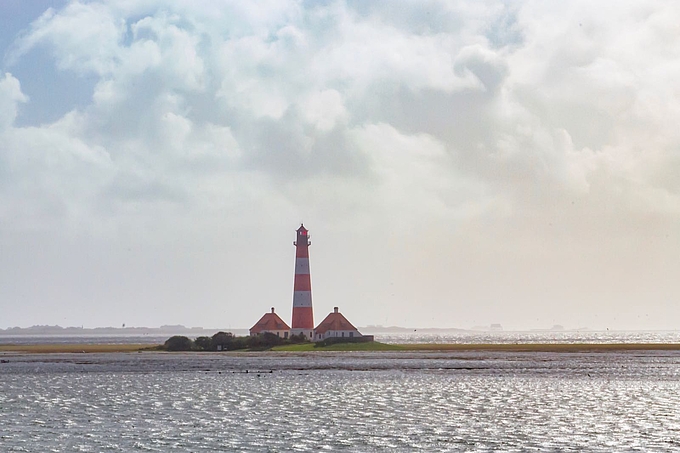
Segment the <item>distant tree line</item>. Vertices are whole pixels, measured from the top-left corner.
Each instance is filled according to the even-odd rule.
[[[293,335],[288,339],[284,339],[271,333],[266,333],[254,336],[235,336],[229,332],[218,332],[211,337],[205,336],[198,337],[193,340],[185,336],[178,335],[169,338],[163,345],[163,349],[169,351],[229,351],[249,349],[254,350],[263,350],[268,349],[274,346],[307,342],[308,340],[303,334],[297,335]]]

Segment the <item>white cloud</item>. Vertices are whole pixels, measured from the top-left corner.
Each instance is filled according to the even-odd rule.
[[[306,120],[313,125],[320,131],[328,131],[334,128],[338,122],[346,121],[347,111],[344,105],[342,97],[338,91],[330,89],[315,93],[310,94],[301,107],[302,113]]]
[[[0,132],[13,124],[17,114],[18,103],[28,102],[28,97],[21,92],[20,82],[9,73],[5,73],[4,78],[0,80]]]
[[[112,177],[114,170],[107,151],[100,146],[91,146],[76,136],[77,130],[72,116],[68,116],[47,128],[22,128],[10,129],[3,134],[2,165],[7,175],[2,186],[6,220],[11,219],[4,226],[10,230],[26,228],[30,230],[50,229],[57,225],[67,225],[71,228],[80,221],[87,219],[92,214],[94,198],[105,182]]]
[[[423,134],[413,136],[405,135],[388,124],[366,125],[356,129],[352,133],[359,149],[368,155],[376,169],[380,183],[379,192],[376,197],[389,214],[408,215],[414,211],[431,215],[445,208],[439,199],[454,183],[456,175],[452,173],[445,146],[433,137]],[[411,217],[405,221],[414,221]]]
[[[18,70],[0,80],[0,211],[1,231],[42,231],[58,236],[92,236],[105,241],[124,238],[167,246],[169,260],[211,260],[199,254],[186,257],[168,245],[190,236],[197,249],[233,248],[244,255],[256,237],[245,235],[237,245],[229,239],[246,224],[248,229],[280,228],[288,214],[295,220],[315,219],[330,231],[362,223],[371,237],[353,237],[374,256],[385,246],[394,263],[394,276],[412,271],[408,262],[430,252],[429,276],[454,268],[471,278],[459,282],[487,313],[494,310],[466,282],[489,282],[488,266],[527,281],[535,268],[563,270],[589,289],[584,269],[596,270],[585,257],[571,255],[559,244],[577,242],[569,250],[593,250],[602,266],[622,261],[614,252],[620,243],[643,243],[646,235],[660,237],[680,224],[680,134],[679,130],[680,8],[671,2],[592,3],[412,2],[241,3],[144,1],[74,2],[38,17],[9,51],[8,65],[51,63],[62,74],[94,78],[91,101],[50,124],[25,128],[16,121],[33,92],[22,93]],[[404,292],[427,285],[431,310],[446,310],[454,296],[447,281],[416,275]],[[629,262],[655,257],[666,260],[680,248],[677,238],[622,252]],[[530,306],[552,296],[548,291],[508,289],[510,295]],[[448,257],[459,253],[478,263],[462,270]],[[395,242],[412,244],[401,251],[382,242],[381,230]],[[665,284],[672,295],[680,288],[646,275],[647,283]],[[430,235],[413,239],[409,234],[415,224]],[[384,297],[383,288],[366,286],[366,294]],[[395,311],[409,316],[406,295]],[[564,291],[587,300],[588,292]],[[577,264],[556,265],[553,256]],[[235,263],[219,262],[239,274]],[[557,276],[545,277],[561,288]],[[261,289],[258,297],[276,297]],[[501,297],[489,289],[485,297]]]
[[[126,32],[125,22],[121,18],[114,15],[110,7],[97,3],[81,3],[76,1],[70,3],[61,11],[49,9],[31,25],[29,32],[18,41],[10,56],[10,61],[18,59],[38,45],[52,46],[58,67],[79,72],[92,72],[101,75],[110,73],[118,60],[117,52]]]

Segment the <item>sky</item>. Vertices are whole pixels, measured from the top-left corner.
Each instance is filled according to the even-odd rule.
[[[680,3],[673,1],[330,1],[209,1],[128,0],[98,1],[0,0],[0,328],[49,324],[65,326],[188,326],[248,328],[273,306],[289,322],[292,303],[295,229],[303,222],[311,233],[310,262],[316,322],[337,306],[356,325],[466,328],[500,322],[506,330],[551,328],[678,329],[680,325]]]

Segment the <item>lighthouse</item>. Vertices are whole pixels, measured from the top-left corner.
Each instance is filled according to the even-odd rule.
[[[293,304],[291,330],[291,335],[295,335],[304,334],[306,338],[312,340],[314,327],[309,259],[308,249],[311,244],[309,237],[308,230],[302,225],[296,230],[297,236],[294,244],[296,248],[295,269]]]

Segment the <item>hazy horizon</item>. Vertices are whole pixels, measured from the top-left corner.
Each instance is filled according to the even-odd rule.
[[[680,37],[680,3],[669,1],[594,2],[480,1],[277,1],[251,2],[3,0],[0,13],[0,328],[39,325],[85,326],[186,325],[250,326],[273,306],[288,322],[292,305],[295,230],[303,220],[311,235],[310,260],[315,323],[337,306],[353,324],[464,328],[499,323],[507,330],[547,329],[554,325],[621,330],[674,330],[680,326]]]
[[[492,333],[507,333],[540,332],[546,333],[551,332],[562,333],[587,332],[598,333],[611,332],[612,334],[621,333],[648,332],[679,332],[680,329],[612,329],[608,328],[594,329],[587,326],[574,327],[558,325],[516,330],[506,329],[501,325],[479,325],[464,327],[427,327],[391,325],[387,326],[370,324],[355,326],[363,333],[379,332],[384,333],[402,333],[415,335],[419,333],[430,334],[439,332]],[[72,332],[76,330],[90,331],[99,330],[121,331],[148,330],[158,334],[166,332],[177,333],[196,331],[220,331],[247,332],[252,326],[245,327],[233,326],[229,327],[221,326],[186,326],[182,325],[140,326],[113,326],[109,325],[89,326],[31,325],[33,326],[13,326],[6,328],[0,328],[0,331],[4,333],[19,329],[23,332],[34,330],[55,330]]]

